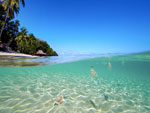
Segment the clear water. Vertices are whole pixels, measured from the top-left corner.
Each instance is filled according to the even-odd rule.
[[[112,54],[89,54],[73,55],[67,55],[53,56],[47,57],[49,56],[43,57],[32,58],[22,57],[16,57],[6,56],[8,57],[4,56],[0,56],[0,67],[17,67],[32,66],[48,65],[50,65],[62,63],[76,61],[84,59],[93,58],[99,57],[108,56],[120,55],[120,53],[116,53]]]
[[[150,53],[143,53],[130,55],[108,57],[96,58],[78,61],[69,63],[65,63],[53,65],[42,66],[28,67],[0,67],[0,113],[107,113],[121,113],[119,112],[128,113],[150,113]],[[93,81],[90,76],[90,67],[93,66],[98,75]],[[56,105],[54,104],[58,98],[58,95],[63,95],[64,99],[62,104]]]

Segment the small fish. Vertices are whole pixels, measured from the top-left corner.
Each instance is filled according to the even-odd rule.
[[[93,78],[98,76],[98,75],[95,71],[93,67],[94,66],[91,66],[90,73],[92,79],[95,79]]]
[[[104,98],[107,102],[108,98],[108,95],[104,94]]]
[[[90,99],[90,103],[94,108],[98,108],[97,107],[93,101],[91,100]]]
[[[108,68],[111,69],[111,64],[112,63],[108,62]]]

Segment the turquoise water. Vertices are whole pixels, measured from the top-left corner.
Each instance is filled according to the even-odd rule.
[[[27,67],[0,67],[0,113],[107,113],[149,113],[150,111],[150,53],[143,53],[130,55],[108,57],[96,58],[61,64],[43,66]],[[98,76],[91,80],[90,71],[90,67],[93,66]],[[56,100],[60,95],[64,97],[61,104],[56,105]]]
[[[86,59],[99,57],[108,56],[120,55],[119,53],[115,53],[113,54],[90,54],[74,55],[67,55],[53,56],[47,57],[49,56],[43,57],[32,58],[22,57],[18,57],[4,56],[0,56],[0,67],[17,67],[32,66],[48,65],[58,64],[68,62],[76,61]]]

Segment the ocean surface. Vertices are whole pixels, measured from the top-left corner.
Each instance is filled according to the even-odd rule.
[[[69,62],[81,60],[86,59],[99,57],[110,56],[120,55],[124,53],[110,53],[106,54],[84,54],[68,55],[52,56],[48,57],[50,56],[42,57],[33,58],[23,57],[17,57],[5,56],[1,56],[0,59],[0,67],[17,67],[32,66],[48,65],[50,65],[64,63]]]
[[[0,113],[150,113],[150,55],[149,51],[144,53],[134,54],[129,55],[111,56],[87,59],[83,60],[64,63],[59,64],[55,63],[53,65],[18,67],[0,67]],[[98,75],[98,76],[91,77],[90,73],[91,65],[93,68]]]

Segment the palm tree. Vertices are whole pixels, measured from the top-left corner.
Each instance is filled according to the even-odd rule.
[[[0,33],[0,39],[1,41],[1,36],[4,28],[7,20],[9,18],[7,17],[14,18],[14,15],[19,13],[19,8],[20,10],[19,5],[21,1],[22,4],[24,8],[25,4],[24,0],[1,0],[0,3],[3,7],[6,12],[5,16],[5,20],[3,21],[5,21],[2,26]]]
[[[27,32],[27,30],[24,26],[21,30],[21,32],[19,32],[18,36],[15,38],[19,51],[22,53],[26,52],[27,40],[27,35],[28,37]]]

